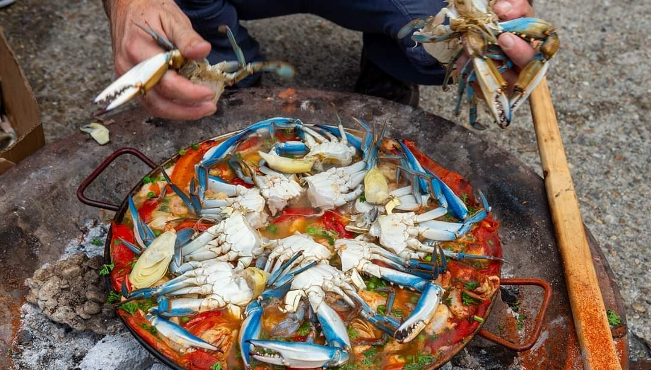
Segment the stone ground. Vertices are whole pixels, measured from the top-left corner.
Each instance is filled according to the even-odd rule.
[[[651,203],[648,198],[650,187],[649,146],[651,135],[647,114],[651,100],[651,50],[648,46],[648,36],[651,32],[651,8],[647,2],[636,0],[619,1],[559,0],[537,3],[537,15],[557,26],[562,44],[548,75],[548,79],[585,223],[596,237],[614,272],[625,300],[631,340],[631,360],[649,360],[651,343],[651,255],[648,248]],[[89,103],[114,78],[107,23],[99,0],[73,0],[56,2],[41,0],[19,0],[15,4],[0,10],[0,23],[23,68],[41,107],[43,123],[48,142],[64,137],[90,121],[96,108]],[[246,23],[270,59],[288,60],[297,68],[298,76],[289,82],[266,78],[265,86],[308,87],[340,91],[352,91],[358,70],[361,36],[313,16],[298,15]],[[507,131],[493,127],[478,134],[504,148],[539,172],[540,166],[530,113],[523,108]],[[463,124],[467,118],[464,114],[457,118],[452,113],[453,93],[443,93],[439,87],[421,87],[421,108]],[[81,356],[91,347],[81,345],[76,356]],[[482,122],[490,122],[484,114]]]

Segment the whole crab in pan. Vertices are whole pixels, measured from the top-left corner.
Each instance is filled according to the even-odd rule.
[[[497,15],[493,11],[493,6],[497,0],[448,0],[448,6],[442,9],[437,15],[411,21],[399,31],[398,38],[404,38],[414,31],[411,39],[420,44],[446,68],[444,91],[457,60],[466,52],[471,57],[458,73],[463,81],[459,83],[455,113],[459,113],[463,93],[467,91],[467,100],[469,104],[470,124],[477,129],[485,129],[485,126],[476,121],[476,98],[471,82],[478,83],[491,114],[500,127],[504,128],[509,125],[514,111],[522,104],[547,72],[550,60],[558,50],[559,40],[554,27],[544,20],[529,17],[500,22]],[[507,92],[507,82],[500,74],[513,65],[498,46],[497,37],[504,32],[513,33],[531,44],[538,52],[530,62],[522,68],[510,96]]]
[[[274,61],[247,63],[241,50],[237,44],[231,30],[225,25],[220,27],[221,32],[226,33],[237,57],[237,61],[223,61],[212,66],[207,60],[199,61],[186,59],[172,43],[151,29],[135,24],[154,38],[158,44],[168,51],[156,55],[136,65],[109,86],[94,99],[95,103],[106,102],[110,103],[104,110],[109,111],[129,101],[139,94],[144,95],[156,85],[171,66],[181,75],[187,78],[194,83],[206,85],[215,91],[213,102],[217,102],[226,87],[228,87],[257,72],[274,72],[284,78],[291,78],[295,74],[292,66],[284,62]]]

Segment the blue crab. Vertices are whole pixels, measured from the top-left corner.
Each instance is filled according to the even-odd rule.
[[[477,129],[485,129],[485,126],[476,121],[476,99],[471,82],[478,83],[491,114],[500,127],[505,128],[510,124],[513,112],[522,104],[545,75],[549,65],[548,61],[554,56],[559,46],[559,39],[553,26],[544,20],[529,17],[500,22],[497,15],[493,11],[493,6],[497,0],[448,0],[448,6],[435,15],[424,19],[416,19],[410,22],[399,31],[398,38],[405,38],[414,31],[411,39],[418,43],[423,43],[423,47],[443,65],[447,67],[444,90],[456,62],[466,51],[471,57],[458,74],[463,81],[459,83],[456,110],[457,115],[463,95],[467,91],[467,100],[470,105],[470,124]],[[510,32],[531,43],[539,53],[522,68],[511,94],[507,97],[507,83],[500,73],[513,66],[499,47],[497,41],[498,36],[505,32]]]

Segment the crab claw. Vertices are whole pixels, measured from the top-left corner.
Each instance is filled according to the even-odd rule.
[[[161,317],[156,314],[155,309],[151,312],[146,314],[146,317],[151,324],[156,328],[158,332],[175,343],[186,349],[192,347],[205,349],[224,353],[221,349],[208,343],[202,339],[192,334],[186,330],[168,320]]]
[[[549,62],[544,62],[539,55],[533,59],[523,67],[514,86],[514,90],[510,98],[511,106],[510,108],[512,112],[519,108],[522,104],[526,100],[533,90],[540,82],[547,72],[549,66]]]
[[[429,282],[422,291],[420,300],[419,300],[415,309],[396,331],[394,335],[397,341],[401,343],[407,343],[414,339],[428,324],[441,301],[444,291],[445,290],[433,282]]]
[[[175,59],[183,58],[180,52],[176,49],[171,51],[158,54],[136,65],[118,79],[111,84],[94,99],[94,103],[106,101],[110,103],[103,111],[109,111],[120,106],[134,98],[138,94],[143,95],[153,88],[157,84],[168,69],[170,62]]]
[[[346,363],[349,359],[349,355],[347,351],[342,348],[324,346],[316,344],[304,342],[285,342],[265,340],[249,340],[248,343],[254,347],[254,352],[250,353],[251,357],[264,362],[276,365],[282,365],[294,368],[319,368],[340,366]],[[256,351],[258,347],[264,351],[260,353]]]
[[[504,128],[509,125],[512,117],[511,105],[506,94],[506,82],[490,59],[486,58],[474,57],[473,64],[477,80],[479,84],[485,100],[487,103],[489,110],[493,117],[500,127]]]

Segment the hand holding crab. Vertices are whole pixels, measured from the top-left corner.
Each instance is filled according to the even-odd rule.
[[[503,128],[509,125],[514,111],[523,103],[548,70],[548,62],[558,49],[559,42],[554,26],[540,19],[532,18],[533,10],[526,0],[448,0],[449,5],[437,14],[426,19],[416,19],[405,26],[399,33],[398,37],[405,37],[415,29],[412,39],[423,44],[425,50],[447,67],[444,90],[454,68],[463,82],[459,83],[456,107],[457,115],[464,92],[470,107],[470,124],[476,129],[485,129],[483,125],[477,122],[476,103],[476,96],[482,96],[487,103],[488,109],[496,122]]]
[[[189,20],[174,3],[166,7],[166,3],[154,4],[141,2],[112,2],[107,0],[107,13],[112,21],[112,35],[115,57],[116,72],[123,75],[95,98],[95,102],[108,102],[107,111],[115,108],[130,100],[138,94],[148,97],[142,99],[143,106],[151,113],[157,116],[174,119],[197,119],[215,112],[218,99],[226,88],[257,72],[274,72],[283,77],[293,77],[294,69],[285,62],[259,62],[247,63],[228,26],[219,26],[219,32],[227,35],[238,60],[224,61],[212,65],[205,59],[211,46],[193,30]],[[146,59],[154,50],[150,48],[151,43],[142,39],[147,34],[167,51]],[[133,19],[132,14],[139,14],[145,25]],[[167,73],[170,66],[179,73]],[[160,81],[162,85],[157,89],[153,89]],[[176,78],[180,75],[188,79]],[[201,88],[200,84],[209,88]]]

